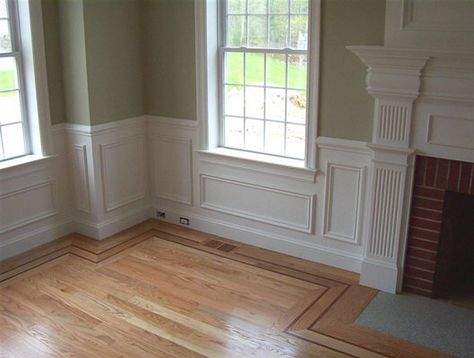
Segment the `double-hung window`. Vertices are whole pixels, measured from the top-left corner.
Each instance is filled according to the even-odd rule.
[[[307,103],[309,58],[308,53],[309,6],[310,0],[225,0],[221,1],[220,47],[221,78],[220,85],[220,140],[223,147],[304,160],[306,152],[308,107]]]
[[[25,100],[25,94],[23,88],[22,56],[21,52],[17,1],[13,0],[0,0],[0,161],[22,156],[29,153],[28,127],[26,119]]]

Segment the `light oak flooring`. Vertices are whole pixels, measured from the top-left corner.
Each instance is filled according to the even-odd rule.
[[[0,263],[0,357],[306,357],[376,357],[387,356],[410,357],[441,357],[443,354],[352,324],[358,315],[376,294],[375,290],[358,285],[358,275],[344,271],[154,220],[150,220],[103,241],[99,242],[74,234],[9,260]]]

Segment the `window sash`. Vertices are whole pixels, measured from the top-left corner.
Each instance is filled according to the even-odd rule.
[[[288,92],[303,89],[290,87],[288,81],[288,58],[292,55],[305,55],[307,60],[306,77],[306,88],[304,88],[306,95],[306,101],[309,97],[310,67],[309,48],[305,49],[286,48],[275,48],[267,47],[263,48],[243,46],[241,47],[233,47],[227,46],[227,25],[229,16],[245,16],[247,22],[245,28],[245,42],[248,46],[248,16],[252,16],[252,13],[226,14],[226,1],[224,0],[220,12],[220,26],[218,55],[219,60],[219,145],[222,147],[280,157],[302,160],[306,160],[308,140],[308,123],[309,109],[307,104],[305,110],[305,119],[304,123],[300,123],[288,120]],[[280,87],[267,85],[267,54],[279,54],[285,56],[285,87]],[[246,83],[246,54],[263,54],[264,60],[264,85],[250,85]],[[268,119],[266,111],[267,89],[280,89],[285,91],[284,106],[284,120],[280,121]],[[226,53],[243,53],[244,74],[243,83],[232,83],[227,81],[225,77],[226,65]],[[263,88],[264,92],[263,118],[255,118],[246,114],[246,107],[245,103],[247,87],[258,87]],[[242,116],[236,116],[225,113],[226,95],[226,85],[237,85],[243,87],[243,112]],[[282,150],[283,154],[277,154],[272,152],[268,152],[266,146],[266,123],[279,123],[284,125],[283,137],[284,143]],[[243,124],[243,144],[241,147],[229,146],[226,142],[225,137],[226,129],[225,125],[227,117],[242,118]],[[253,150],[246,147],[246,126],[247,120],[258,120],[263,122],[263,144],[261,150]],[[288,125],[304,126],[304,146],[302,156],[296,156],[288,154],[287,150],[288,132]],[[293,15],[303,15],[307,17],[307,23],[308,39],[311,27],[310,24],[311,12],[309,5],[308,13],[291,13],[277,14],[269,13],[257,15],[267,16],[267,32],[265,41],[268,46],[269,40],[269,16],[274,15],[284,15],[288,17],[287,41],[287,45],[290,44],[291,29],[290,28],[290,20]]]
[[[17,88],[0,91],[0,93],[11,92],[17,91],[19,98],[20,121],[0,124],[0,146],[2,156],[0,156],[0,162],[13,159],[27,155],[31,153],[29,137],[29,127],[27,122],[26,107],[26,97],[24,89],[24,81],[23,62],[21,50],[20,35],[20,27],[18,15],[18,5],[16,0],[7,0],[7,9],[11,46],[11,52],[0,53],[0,58],[13,58],[15,62],[15,66],[17,82]],[[23,135],[23,152],[16,155],[9,156],[5,156],[5,147],[4,132],[6,127],[14,125],[15,124],[21,124]]]

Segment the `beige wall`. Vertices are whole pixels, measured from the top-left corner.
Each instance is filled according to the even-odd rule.
[[[195,37],[194,12],[194,0],[144,0],[144,17],[143,21],[145,25],[144,36],[144,67],[146,75],[145,86],[145,110],[146,114],[188,119],[196,119],[196,85],[194,35]]]
[[[87,55],[87,73],[86,80],[90,109],[90,123],[95,124],[121,119],[145,113],[169,117],[192,119],[196,118],[194,26],[194,0],[84,0],[85,51]],[[320,101],[319,118],[319,135],[368,141],[371,137],[373,100],[365,91],[365,66],[344,47],[353,44],[383,45],[385,0],[322,0]],[[60,122],[62,117],[61,77],[49,70],[62,66],[54,49],[54,43],[58,41],[57,36],[49,33],[58,21],[51,4],[58,0],[44,0],[45,28],[48,53],[48,75],[54,124]],[[75,77],[78,73],[71,70],[71,63],[64,65],[64,86],[67,93],[79,93],[79,99],[70,99],[71,95],[66,95],[69,122],[86,123],[77,112],[82,113],[77,103],[84,102]],[[67,36],[65,43],[71,47],[65,57],[72,63],[71,54],[77,54],[80,50],[70,44],[70,23],[61,37]],[[77,3],[81,0],[59,0],[62,4]],[[80,68],[80,63],[75,63],[76,68]]]
[[[373,98],[366,93],[365,84],[366,68],[359,59],[344,47],[348,45],[383,45],[385,10],[385,0],[322,0],[320,88],[319,135],[324,136],[367,141],[371,139],[373,109]]]

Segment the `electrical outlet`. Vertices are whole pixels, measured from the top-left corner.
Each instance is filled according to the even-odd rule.
[[[157,210],[156,213],[156,217],[161,219],[165,219],[166,217],[166,213],[163,211],[161,211]]]
[[[180,224],[189,226],[190,225],[190,221],[189,218],[184,217],[180,217],[179,222]]]

